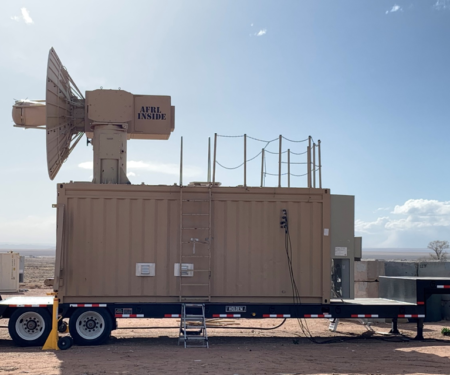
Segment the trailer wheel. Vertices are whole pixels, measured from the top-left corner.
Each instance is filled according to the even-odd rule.
[[[50,313],[45,308],[19,308],[11,315],[8,326],[9,333],[15,344],[19,346],[40,346],[44,344],[51,330],[51,324],[52,325]]]
[[[91,310],[88,308],[80,308],[74,312],[69,321],[69,331],[74,341],[78,345],[99,345],[105,342],[110,336],[112,328],[112,320],[109,312],[105,309],[99,309]]]

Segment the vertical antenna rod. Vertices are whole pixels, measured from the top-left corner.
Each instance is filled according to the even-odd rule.
[[[215,184],[216,166],[216,158],[217,140],[217,133],[215,133],[214,138],[214,148],[213,165],[213,187]]]
[[[279,168],[278,183],[278,187],[281,187],[281,177],[282,157],[282,135],[279,135]]]
[[[261,168],[261,187],[263,187],[263,183],[264,167],[264,158],[265,154],[264,156],[265,149],[263,147],[262,151]]]
[[[246,179],[247,166],[246,162],[247,158],[247,137],[245,133],[244,135],[244,187],[246,187],[247,186]]]
[[[313,187],[316,188],[316,145],[317,144],[313,143]]]
[[[307,173],[308,181],[308,188],[311,188],[311,150],[311,136],[308,137],[309,143],[307,151],[307,169],[308,175]]]
[[[290,149],[287,150],[288,162],[287,162],[288,164],[288,187],[290,187]]]
[[[322,141],[318,140],[318,161],[319,167],[318,165],[319,171],[319,188],[322,188],[321,168],[321,142]]]
[[[180,157],[180,186],[182,186],[183,180],[182,181],[183,171],[183,137],[181,137]]]
[[[207,182],[210,183],[211,181],[211,140],[209,136],[208,141],[208,167],[207,178]]]

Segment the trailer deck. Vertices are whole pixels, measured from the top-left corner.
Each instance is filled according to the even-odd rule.
[[[204,306],[204,318],[241,318],[250,319],[273,318],[326,318],[330,319],[353,318],[391,318],[393,323],[391,333],[398,333],[396,321],[400,318],[416,319],[417,323],[417,339],[423,339],[423,323],[426,312],[426,302],[428,297],[434,294],[450,294],[450,278],[432,277],[380,277],[380,298],[338,299],[332,299],[329,304],[295,304],[227,303],[195,302]],[[78,317],[83,314],[101,315],[103,319],[111,320],[111,330],[116,329],[116,319],[125,318],[182,318],[182,309],[186,302],[170,303],[114,303],[84,303],[81,299],[78,303],[64,303],[59,305],[59,313],[62,318]],[[43,297],[16,297],[0,300],[0,318],[9,318],[31,310],[39,321],[39,314],[51,314],[53,302],[53,296]],[[14,332],[9,333],[14,337]]]

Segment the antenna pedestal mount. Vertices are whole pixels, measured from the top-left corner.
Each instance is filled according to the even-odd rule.
[[[127,124],[114,124],[92,123],[92,127],[94,135],[92,142],[94,151],[93,176],[93,183],[106,184],[131,184],[126,175],[127,167]]]
[[[85,92],[86,98],[82,94],[52,47],[49,52],[47,71],[46,100],[23,100],[14,102],[12,115],[16,126],[28,129],[46,129],[46,134],[48,171],[50,179],[54,179],[63,164],[85,133],[94,146],[93,183],[100,184],[130,184],[126,174],[127,166],[127,139],[157,140],[167,140],[175,127],[175,107],[171,105],[171,96],[138,95],[122,90],[94,90]]]

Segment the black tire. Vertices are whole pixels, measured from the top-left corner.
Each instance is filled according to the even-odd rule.
[[[69,336],[65,336],[60,338],[59,339],[57,345],[60,350],[66,350],[72,347],[73,343],[73,339]]]
[[[50,313],[44,308],[18,308],[10,317],[8,325],[9,334],[16,345],[24,347],[29,346],[43,346],[52,328],[52,321]]]
[[[89,309],[91,308],[80,308],[73,313],[69,321],[69,331],[75,343],[76,344],[81,346],[92,345],[98,345],[102,344],[109,339],[112,328],[112,319],[108,310],[101,308]]]
[[[68,326],[67,322],[66,322],[62,320],[61,319],[58,323],[58,332],[62,333],[66,333],[67,331]]]

